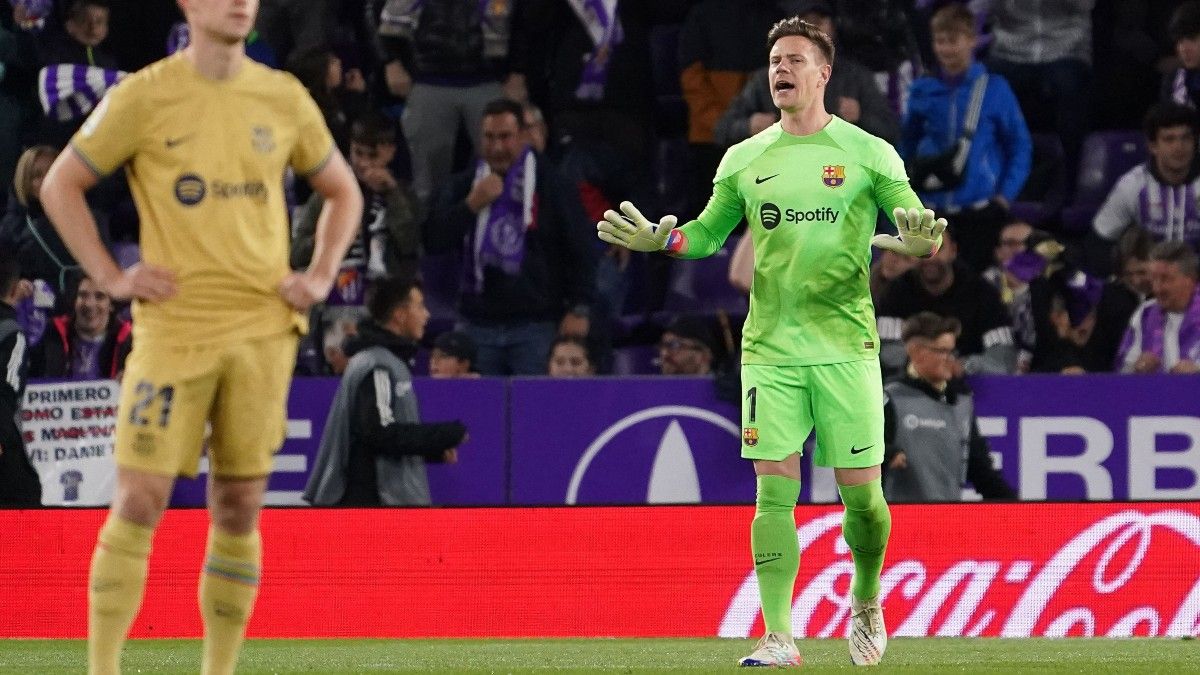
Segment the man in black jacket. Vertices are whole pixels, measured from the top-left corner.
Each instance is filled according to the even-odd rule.
[[[383,279],[372,289],[368,303],[371,318],[360,323],[357,335],[345,345],[350,359],[327,418],[315,465],[304,494],[305,501],[321,506],[430,505],[430,499],[425,462],[456,462],[458,446],[466,440],[466,428],[459,422],[421,424],[411,377],[411,364],[430,315],[418,284],[409,280]]]
[[[486,106],[482,126],[482,158],[470,169],[453,177],[440,193],[424,229],[426,247],[430,254],[463,247],[465,276],[461,289],[460,306],[465,331],[478,346],[476,366],[482,375],[543,375],[550,345],[558,329],[565,334],[587,335],[588,310],[593,292],[594,262],[592,227],[574,191],[564,184],[548,163],[528,146],[521,104],[499,98]]]
[[[961,323],[953,317],[942,317],[930,312],[919,312],[904,323],[903,338],[909,359],[904,377],[885,386],[885,425],[884,492],[889,502],[920,501],[961,501],[964,482],[968,481],[986,499],[1012,499],[1017,495],[992,465],[988,443],[979,432],[971,393],[964,381],[954,379],[957,336],[961,330]]]
[[[19,266],[10,251],[0,251],[0,505],[34,507],[41,506],[41,487],[39,478],[29,461],[18,422],[22,394],[24,390],[27,359],[25,339],[17,322],[14,306],[29,289],[28,284],[19,280]]]

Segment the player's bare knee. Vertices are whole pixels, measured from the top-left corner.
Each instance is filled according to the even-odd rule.
[[[257,526],[258,518],[262,505],[265,481],[260,479],[250,480],[235,480],[215,479],[212,484],[209,497],[209,506],[212,522],[218,529],[235,534],[245,534],[253,531]]]
[[[172,477],[153,474],[131,469],[119,468],[112,509],[122,519],[147,527],[156,527],[168,504],[174,481]]]

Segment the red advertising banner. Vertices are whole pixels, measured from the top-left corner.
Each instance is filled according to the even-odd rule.
[[[682,506],[678,507],[619,507],[347,510],[273,509],[263,513],[264,574],[249,634],[258,637],[745,636],[762,632],[748,540],[752,506]],[[894,526],[883,578],[883,603],[891,635],[1050,636],[1200,635],[1200,503],[1144,503],[903,505],[892,507]],[[86,576],[93,543],[105,512],[97,510],[0,511],[0,531],[7,533],[0,554],[0,637],[83,637],[86,630]],[[146,600],[132,632],[137,637],[196,637],[201,631],[195,591],[208,523],[203,510],[170,510],[155,537]],[[846,597],[853,566],[840,533],[840,508],[802,505],[797,512],[802,559],[793,612],[798,636],[842,636],[847,629]]]

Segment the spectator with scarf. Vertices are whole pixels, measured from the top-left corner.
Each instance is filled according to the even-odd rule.
[[[84,277],[76,289],[72,311],[54,318],[38,348],[31,352],[30,375],[34,377],[69,378],[79,380],[119,377],[123,371],[125,361],[131,349],[132,329],[129,321],[119,318],[109,295],[92,279]]]
[[[592,228],[574,190],[568,189],[549,163],[527,145],[522,105],[508,99],[498,99],[485,106],[481,128],[481,158],[469,169],[451,178],[436,200],[424,230],[426,248],[431,254],[463,247],[464,271],[459,307],[466,332],[478,346],[477,370],[485,375],[534,375],[544,373],[550,346],[558,330],[577,335],[585,327],[593,291],[594,260]]]
[[[1118,370],[1124,373],[1166,373],[1189,374],[1200,372],[1200,263],[1195,252],[1183,242],[1164,242],[1155,246],[1150,255],[1150,275],[1154,297],[1139,306],[1131,318],[1117,357]]]

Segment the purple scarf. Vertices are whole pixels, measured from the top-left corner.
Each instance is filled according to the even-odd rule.
[[[1166,317],[1159,302],[1148,302],[1141,313],[1139,329],[1141,334],[1140,347],[1141,353],[1152,353],[1162,360],[1164,353]],[[1184,311],[1184,317],[1179,329],[1178,338],[1179,358],[1189,360],[1200,359],[1200,285],[1193,293],[1192,300]],[[1116,364],[1118,371],[1135,343],[1135,332],[1132,326],[1126,331],[1119,350]]]
[[[99,102],[108,90],[128,73],[92,66],[69,64],[52,64],[41,69],[38,76],[38,94],[43,109],[47,116],[65,122],[86,116]]]
[[[467,267],[473,274],[472,284],[476,294],[483,293],[484,268],[494,267],[509,275],[516,275],[520,270],[524,259],[526,231],[534,224],[534,196],[536,189],[536,156],[528,146],[507,171],[502,192],[492,203],[480,211],[477,217],[475,230],[466,248],[473,259]],[[481,159],[477,165],[475,175],[476,183],[492,170]]]
[[[576,14],[591,38],[594,46],[583,67],[575,95],[577,99],[588,101],[596,101],[603,98],[605,91],[612,50],[622,43],[624,37],[622,25],[617,14],[617,7],[619,0],[567,0],[569,4]]]

